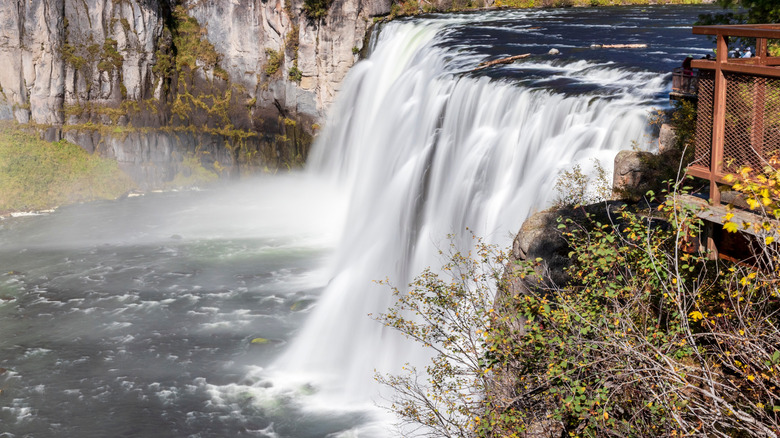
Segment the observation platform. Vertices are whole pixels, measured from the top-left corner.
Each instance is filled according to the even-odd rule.
[[[749,166],[754,169],[763,169],[780,151],[780,57],[770,57],[768,50],[768,39],[780,39],[780,25],[755,25],[694,26],[693,34],[716,36],[717,47],[715,60],[693,60],[691,64],[698,72],[696,139],[694,161],[687,170],[690,175],[708,180],[710,184],[709,196],[712,204],[717,206],[722,202],[718,184],[727,184],[723,177],[743,166]],[[755,39],[755,56],[748,58],[728,58],[730,38]]]
[[[697,115],[694,160],[687,170],[688,174],[709,181],[709,205],[702,217],[711,224],[706,246],[715,253],[723,246],[719,237],[725,235],[720,227],[725,210],[721,205],[723,200],[720,186],[728,185],[724,177],[744,166],[759,170],[769,165],[772,160],[780,157],[780,57],[770,56],[768,40],[780,40],[780,24],[748,25],[694,26],[692,34],[712,36],[716,38],[716,55],[714,59],[691,60],[693,76],[684,71],[675,76],[674,92],[683,97],[695,95],[697,102]],[[729,42],[755,47],[754,56],[747,58],[729,57]]]

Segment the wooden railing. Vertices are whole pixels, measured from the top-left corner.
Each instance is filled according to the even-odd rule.
[[[673,81],[672,90],[674,93],[678,93],[684,96],[692,96],[697,94],[698,86],[698,71],[682,68],[684,67],[678,67],[673,70]]]
[[[697,26],[692,29],[694,34],[716,36],[716,56],[714,60],[692,60],[692,67],[699,70],[698,85],[698,114],[696,130],[695,161],[687,170],[690,175],[708,180],[710,184],[710,199],[713,205],[719,205],[721,200],[718,184],[725,184],[724,176],[742,166],[749,166],[755,169],[761,169],[780,153],[780,57],[770,57],[768,51],[768,40],[780,40],[780,25],[732,25],[728,26]],[[729,58],[729,38],[755,38],[755,56],[750,58]]]

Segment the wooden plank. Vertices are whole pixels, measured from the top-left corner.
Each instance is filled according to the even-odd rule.
[[[722,71],[729,72],[753,75],[760,76],[773,77],[775,78],[780,77],[780,68],[768,66],[744,64],[735,64],[728,62],[722,64],[721,67]]]
[[[686,172],[690,175],[700,178],[708,180],[712,179],[711,178],[711,173],[709,168],[702,167],[698,166],[694,166],[692,165],[687,168]]]
[[[691,63],[692,68],[700,69],[713,70],[716,68],[716,64],[714,60],[697,59],[693,59]]]
[[[710,169],[703,166],[693,165],[688,167],[686,171],[689,175],[707,180],[714,180],[717,184],[730,185],[730,183],[725,180],[725,174],[711,174]]]
[[[722,68],[728,56],[728,43],[726,37],[722,35],[718,35],[717,40],[717,49],[714,94],[713,111],[713,126],[711,156],[711,165],[710,169],[711,175],[716,175],[721,173],[723,157],[725,137],[726,80]],[[710,181],[710,199],[714,205],[720,204],[720,194],[717,187],[717,183],[711,176]]]
[[[699,210],[696,216],[703,220],[722,225],[728,222],[725,217],[731,213],[732,217],[729,221],[738,224],[740,232],[760,237],[763,237],[769,234],[760,230],[760,225],[767,219],[766,217],[749,211],[734,209],[730,209],[726,206],[720,205],[709,205],[707,201],[691,195],[677,195],[677,199],[682,205]],[[769,222],[774,230],[780,229],[780,221],[769,219]],[[744,228],[743,224],[759,225],[758,230],[750,226]]]
[[[780,26],[776,25],[716,25],[714,26],[694,26],[692,29],[693,34],[704,35],[718,35],[727,37],[731,36],[738,37],[761,38],[780,39]]]

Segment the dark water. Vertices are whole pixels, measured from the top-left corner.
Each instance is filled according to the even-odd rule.
[[[285,385],[264,375],[262,370],[288,346],[330,279],[330,263],[342,229],[346,205],[340,191],[313,177],[296,174],[286,178],[268,178],[197,192],[169,193],[63,208],[53,214],[0,221],[0,418],[0,437],[232,437],[237,436],[302,437],[382,435],[361,428],[370,420],[366,411],[335,407],[308,407],[300,400],[317,391],[316,385]],[[636,75],[660,80],[687,55],[702,56],[713,46],[704,38],[692,36],[687,25],[707,8],[659,6],[456,14],[413,19],[444,23],[438,43],[451,48],[451,70],[466,72],[482,59],[532,53],[528,61],[468,74],[486,76],[569,94],[606,95],[636,84]],[[648,49],[590,49],[591,44],[647,43]],[[661,90],[649,99],[663,105],[668,97]],[[555,58],[545,54],[553,46],[563,53]]]
[[[714,44],[705,37],[691,34],[691,25],[699,15],[715,11],[712,6],[678,6],[657,5],[616,7],[502,11],[474,14],[451,14],[453,18],[475,17],[447,27],[443,44],[460,49],[452,62],[463,70],[469,70],[475,66],[471,61],[474,57],[492,59],[524,54],[532,54],[528,58],[513,64],[496,66],[473,74],[513,80],[522,85],[545,87],[568,94],[603,93],[610,80],[602,75],[604,68],[665,74],[680,65],[688,54],[698,59],[713,53]],[[595,45],[626,44],[647,44],[647,49],[623,49],[591,48]],[[577,69],[580,77],[583,69],[592,73],[592,82],[587,83],[573,78],[572,69]],[[546,53],[553,48],[559,49],[561,55],[551,56]],[[434,15],[431,20],[445,19]]]

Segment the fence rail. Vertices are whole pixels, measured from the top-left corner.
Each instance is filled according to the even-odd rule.
[[[710,181],[710,200],[715,205],[721,204],[718,184],[725,184],[724,176],[742,166],[749,166],[754,169],[761,169],[780,154],[780,66],[780,58],[769,56],[767,39],[780,39],[780,25],[739,25],[735,26],[698,26],[693,28],[693,34],[711,35],[716,37],[717,47],[715,60],[693,60],[692,67],[698,69],[697,85],[698,109],[694,163],[689,166],[687,173]],[[748,59],[728,57],[728,38],[756,38],[756,56]]]
[[[673,70],[673,84],[672,86],[673,92],[679,93],[685,95],[696,95],[698,88],[698,80],[699,72],[690,69],[686,69],[682,67],[678,67]]]

